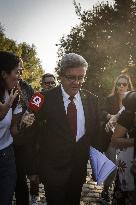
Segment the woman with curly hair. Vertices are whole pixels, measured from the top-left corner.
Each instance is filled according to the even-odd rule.
[[[123,108],[122,100],[126,92],[129,91],[133,90],[133,86],[130,78],[128,75],[122,74],[123,75],[119,75],[116,79],[111,93],[105,100],[104,105],[102,109],[103,117],[104,122],[107,123],[109,120],[114,118],[119,111],[120,110]],[[105,182],[104,184],[104,188],[102,193],[102,197],[105,201],[109,202],[110,201],[109,188],[112,184],[114,180],[115,176],[116,173],[114,172],[115,173],[111,174]],[[114,146],[110,142],[110,137],[112,136],[112,132],[108,140],[107,138],[107,149],[105,153],[108,158],[114,162],[116,162],[116,150]],[[111,129],[115,129],[114,128],[116,124],[116,119],[115,121],[113,120],[111,125],[110,126]]]

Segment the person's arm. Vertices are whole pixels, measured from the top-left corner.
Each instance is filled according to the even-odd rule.
[[[114,131],[114,129],[117,124],[117,122],[121,114],[125,109],[125,107],[123,106],[116,115],[112,115],[110,119],[106,125],[105,129],[106,129],[107,132],[111,131],[109,130]]]
[[[13,115],[11,126],[11,130],[10,128],[11,132],[12,136],[13,136],[19,133],[19,125],[21,118],[21,114],[16,114],[18,115]]]
[[[115,130],[112,136],[111,141],[112,146],[116,147],[117,148],[125,148],[130,147],[134,145],[134,139],[130,138],[124,138],[124,135],[128,132],[127,128],[124,127],[119,124],[117,124],[117,127],[116,125]]]
[[[114,132],[112,136],[113,139],[120,138],[124,137],[124,136],[127,132],[128,131],[127,128],[126,128],[119,124],[117,124],[115,128]]]
[[[13,135],[17,135],[20,132],[28,132],[28,131],[33,129],[34,126],[35,128],[35,122],[36,124],[45,120],[46,118],[46,113],[47,107],[46,109],[44,105],[43,105],[39,111],[38,112],[32,113],[26,110],[26,111],[18,121],[16,118],[16,116],[14,117],[12,121],[13,121],[11,129]],[[16,112],[15,114],[17,114]]]
[[[1,103],[0,101],[0,121],[3,120],[6,115],[11,107],[12,107],[14,101],[18,94],[18,93],[17,89],[14,93],[14,90],[12,90],[8,100],[4,103]]]
[[[13,115],[11,127],[11,132],[13,136],[14,136],[25,130],[26,128],[31,127],[31,126],[34,122],[35,121],[35,117],[34,114],[26,112],[27,113],[24,113],[21,117],[20,114]],[[24,124],[24,128],[23,126]]]
[[[134,118],[135,117],[134,113],[133,113],[129,111],[125,110],[120,114],[119,120],[118,118],[118,123],[115,128],[111,141],[112,145],[116,147],[122,148],[126,148],[130,146],[133,146],[134,144],[134,139],[130,138],[132,139],[124,138],[125,133],[126,135],[129,129],[130,130],[132,126],[133,128]]]
[[[19,131],[19,127],[17,127],[21,124],[20,123],[22,116],[22,108],[21,104],[18,103],[16,107],[15,108],[14,110],[13,108],[13,113],[11,125],[10,131],[11,129],[11,134],[14,135],[18,133]]]

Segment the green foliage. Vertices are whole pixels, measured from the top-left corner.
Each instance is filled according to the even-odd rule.
[[[15,53],[20,57],[21,57],[24,63],[24,66],[23,79],[27,81],[35,90],[39,90],[40,88],[40,80],[43,73],[43,70],[39,59],[37,56],[37,54],[36,49],[34,45],[30,46],[30,45],[24,42],[19,44],[13,40],[6,37],[3,27],[2,27],[0,23],[0,50],[11,51]]]
[[[89,65],[89,70],[88,68],[86,87],[90,90],[96,93],[97,95],[102,96],[109,94],[112,87],[113,82],[117,75],[121,74],[121,71],[127,68],[128,72],[131,76],[135,85],[136,69],[132,64],[136,64],[136,35],[135,37],[136,29],[136,2],[129,0],[116,0],[114,7],[113,7],[107,3],[103,3],[99,4],[91,10],[82,10],[81,5],[74,1],[75,11],[78,16],[81,20],[79,25],[72,28],[71,32],[67,36],[63,36],[60,41],[58,52],[58,59],[60,60],[62,56],[66,53],[73,52],[77,53],[83,56],[87,61]]]
[[[43,71],[39,58],[37,58],[37,56],[36,49],[34,45],[31,46],[25,43],[21,43],[23,44],[19,44],[20,49],[21,47],[22,54],[21,52],[21,57],[23,60],[24,64],[25,72],[23,72],[23,79],[24,79],[30,84],[37,90],[40,88],[40,83],[41,77],[43,73]]]

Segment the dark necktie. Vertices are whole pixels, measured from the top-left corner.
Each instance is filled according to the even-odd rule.
[[[67,110],[67,115],[70,126],[72,133],[72,134],[76,141],[77,129],[77,111],[76,106],[73,100],[75,98],[73,97],[69,97],[70,102],[71,101],[68,105]]]

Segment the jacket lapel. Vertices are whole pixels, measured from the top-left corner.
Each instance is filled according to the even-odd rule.
[[[85,119],[85,124],[86,132],[87,132],[93,128],[93,116],[94,118],[93,106],[91,100],[92,99],[88,99],[88,95],[84,90],[80,90],[80,94],[81,98],[84,111]]]
[[[69,139],[73,141],[75,140],[71,137],[71,132],[69,123],[67,117],[64,105],[62,93],[61,88],[61,86],[58,86],[56,89],[55,95],[54,95],[55,105],[55,106],[51,108],[54,110],[52,110],[54,114],[54,118],[56,118],[57,123],[58,123],[62,130],[64,134],[64,137],[65,136],[69,136]],[[66,133],[68,134],[65,135],[65,133]]]

